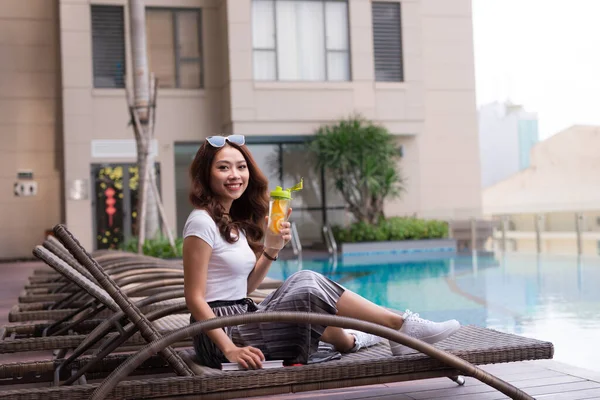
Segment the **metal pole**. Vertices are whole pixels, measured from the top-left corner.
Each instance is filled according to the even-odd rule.
[[[576,237],[577,249],[577,255],[581,255],[583,251],[582,246],[582,233],[583,217],[582,213],[576,213],[575,216]]]
[[[504,215],[501,218],[501,248],[503,253],[506,252],[507,248],[506,243],[506,233],[508,222],[508,216]]]
[[[541,229],[540,225],[541,221],[541,217],[539,214],[535,214],[534,217],[535,228],[536,242],[536,246],[537,254],[541,254]]]
[[[477,239],[476,224],[476,220],[475,218],[471,218],[471,249],[473,253],[477,253]]]
[[[581,297],[582,294],[584,278],[583,273],[583,266],[581,257],[578,257],[577,262],[577,275],[578,293]]]

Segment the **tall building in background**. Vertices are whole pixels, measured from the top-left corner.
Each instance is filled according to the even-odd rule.
[[[528,167],[530,163],[530,152],[532,148],[539,140],[537,114],[525,111],[523,106],[513,104],[509,102],[503,103],[495,102],[482,106],[479,110],[479,142],[480,150],[482,187],[489,187]]]

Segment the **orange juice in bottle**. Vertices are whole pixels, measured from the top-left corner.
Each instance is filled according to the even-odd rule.
[[[293,191],[300,191],[303,187],[303,180],[291,188],[283,189],[279,186],[270,192],[269,219],[268,217],[267,228],[265,234],[265,242],[264,244],[266,248],[281,249],[284,247],[284,242],[281,235],[282,223],[286,221],[292,198],[290,193]]]

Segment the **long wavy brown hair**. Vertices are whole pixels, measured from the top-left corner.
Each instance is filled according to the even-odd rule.
[[[230,146],[240,151],[246,161],[249,173],[249,178],[247,187],[242,196],[233,202],[229,211],[229,218],[225,215],[225,211],[212,190],[210,184],[212,164],[216,154],[225,147],[217,148],[205,141],[196,154],[190,168],[191,188],[189,198],[194,207],[206,210],[216,223],[222,237],[229,243],[237,242],[237,237],[231,237],[232,230],[243,230],[253,251],[257,254],[263,249],[262,241],[264,234],[264,225],[269,206],[268,181],[257,165],[247,146],[226,142],[226,146]]]

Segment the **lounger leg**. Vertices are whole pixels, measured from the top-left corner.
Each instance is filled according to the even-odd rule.
[[[458,376],[453,376],[448,378],[450,379],[456,383],[460,386],[463,386],[465,383],[465,378],[461,375],[456,375]]]

